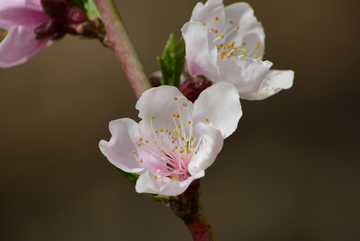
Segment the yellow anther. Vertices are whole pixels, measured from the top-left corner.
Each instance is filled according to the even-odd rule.
[[[218,33],[217,29],[216,31],[215,29],[215,34]]]
[[[247,44],[244,42],[243,41],[242,46],[245,46]]]
[[[143,163],[143,159],[140,159],[140,163]]]
[[[136,150],[133,150],[133,153],[136,154]]]
[[[163,129],[162,128],[158,129],[161,131],[159,132],[163,132]]]
[[[174,97],[175,102],[177,100],[179,99],[176,97]]]
[[[225,46],[228,48],[230,48],[230,45]]]
[[[168,132],[169,135],[171,135],[171,132]]]
[[[232,24],[234,22],[230,20],[229,23],[230,24]]]
[[[183,153],[184,151],[185,150],[180,150],[180,153]]]
[[[168,129],[165,129],[165,132],[168,132]]]
[[[190,139],[190,141],[194,141],[194,138],[191,134]]]
[[[141,137],[138,139],[141,141],[144,139]]]
[[[234,47],[235,43],[233,40],[231,43],[231,47]]]
[[[162,153],[164,153],[164,150],[161,150]]]
[[[206,26],[206,23],[203,23],[204,26]]]
[[[234,52],[237,48],[235,47],[233,47]]]
[[[191,124],[191,121],[188,121],[188,124]]]
[[[253,48],[258,49],[260,47],[257,45]]]
[[[184,160],[184,157],[181,157],[182,160]]]
[[[175,149],[172,149],[172,152],[175,152]]]
[[[186,107],[187,105],[187,103],[185,102],[183,102],[183,106]]]
[[[256,42],[256,45],[259,45],[259,42]]]
[[[157,179],[159,177],[156,175],[152,177],[155,179]]]
[[[192,152],[188,149],[187,152],[190,153]]]
[[[255,55],[254,58],[257,59],[258,57],[258,55]]]
[[[233,56],[233,55],[232,51],[230,54],[229,52],[229,56]]]
[[[139,143],[137,143],[138,146],[142,146],[141,145],[140,141]]]
[[[220,44],[220,47],[225,46],[222,44]]]
[[[239,30],[239,26],[238,27],[237,25],[236,30]]]
[[[205,120],[206,122],[210,122],[209,121],[206,117]]]
[[[217,17],[215,17],[215,21],[218,21],[220,19]]]
[[[223,46],[224,51],[226,48],[226,46]]]
[[[175,114],[172,114],[172,117],[175,117]]]
[[[149,143],[149,141],[147,140],[144,141],[147,143]]]
[[[193,150],[195,148],[195,144],[193,144],[192,146]]]
[[[176,117],[179,118],[180,118],[180,114],[176,114]]]
[[[261,54],[264,55],[265,53],[265,51],[262,51]]]
[[[155,133],[158,133],[158,130],[155,130]]]
[[[246,57],[248,55],[245,53],[243,53],[243,56]]]
[[[154,119],[154,115],[151,115],[151,119]]]
[[[220,37],[223,38],[225,37],[221,34]]]
[[[211,27],[210,32],[214,32],[214,29],[212,28]]]
[[[181,128],[181,125],[177,125],[177,128]]]
[[[154,139],[154,143],[156,144],[157,143]]]

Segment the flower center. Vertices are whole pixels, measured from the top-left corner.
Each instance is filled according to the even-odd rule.
[[[215,29],[210,26],[213,25],[218,25],[219,18],[215,16],[215,22],[209,23],[202,23],[209,31],[212,35],[214,39],[213,41],[216,45],[218,52],[218,64],[224,59],[228,57],[234,56],[238,56],[251,57],[256,59],[265,54],[266,53],[260,49],[263,49],[258,41],[249,43],[243,42],[237,43],[234,39],[238,33],[233,34],[233,33],[241,30],[239,26],[235,26],[232,20],[228,21],[224,29]]]
[[[135,158],[140,164],[151,172],[156,174],[152,177],[156,179],[168,177],[174,180],[184,181],[191,175],[188,171],[188,166],[193,156],[195,155],[202,140],[201,135],[198,141],[193,136],[192,118],[191,118],[187,108],[187,103],[185,102],[180,106],[179,102],[177,97],[174,97],[174,101],[176,101],[178,106],[178,111],[169,116],[174,124],[174,129],[170,130],[162,128],[156,129],[153,127],[156,120],[156,116],[152,115],[149,117],[151,126],[150,127],[153,134],[153,138],[148,140],[141,137],[139,138],[139,142],[137,143],[138,149],[133,151]],[[187,116],[180,115],[180,108],[185,108],[186,110]],[[208,124],[209,120],[204,119]]]

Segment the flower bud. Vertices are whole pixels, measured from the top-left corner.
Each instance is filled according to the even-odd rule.
[[[190,77],[187,79],[185,81],[180,87],[179,89],[182,94],[189,100],[193,102],[197,99],[201,92],[212,85],[213,83],[212,81],[208,80],[205,76],[201,75],[199,75],[193,78]]]
[[[44,11],[48,16],[54,19],[60,19],[65,18],[66,15],[67,17],[68,12],[71,7],[68,1],[64,0],[41,0],[41,4]]]

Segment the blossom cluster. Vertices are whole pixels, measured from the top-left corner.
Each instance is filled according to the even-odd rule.
[[[265,50],[265,36],[263,27],[257,20],[249,4],[241,2],[224,7],[222,0],[209,0],[204,4],[199,2],[194,8],[189,22],[185,23],[181,30],[185,45],[184,73],[179,88],[172,86],[163,86],[151,88],[143,93],[136,105],[141,121],[137,123],[131,119],[125,118],[112,121],[109,126],[112,136],[109,141],[101,140],[99,146],[101,151],[113,165],[125,172],[135,174],[139,176],[136,182],[136,191],[140,193],[148,193],[166,196],[175,196],[184,192],[194,180],[201,178],[205,175],[205,169],[211,165],[222,148],[224,139],[234,132],[242,115],[242,111],[239,99],[262,100],[292,86],[294,75],[293,70],[271,70],[272,62],[264,60]],[[69,0],[52,1],[48,0],[0,0],[0,67],[11,67],[25,62],[54,40],[61,37],[66,33],[81,34],[92,34],[92,29],[84,32],[84,24],[89,20],[83,11],[71,5]]]
[[[186,46],[185,76],[179,89],[168,86],[155,87],[143,93],[136,105],[141,119],[139,124],[130,119],[121,119],[110,122],[110,131],[112,135],[110,141],[100,141],[100,149],[112,164],[126,172],[140,175],[136,183],[136,191],[140,193],[150,193],[165,196],[174,196],[183,193],[194,180],[204,176],[204,170],[211,165],[222,148],[223,140],[234,132],[242,115],[239,98],[251,100],[260,100],[292,86],[294,72],[290,70],[284,71],[269,69],[273,64],[269,61],[263,61],[264,53],[264,42],[265,34],[260,22],[254,16],[252,8],[246,3],[237,3],[224,7],[222,0],[208,0],[206,4],[198,3],[193,10],[190,22],[186,23],[181,30]]]

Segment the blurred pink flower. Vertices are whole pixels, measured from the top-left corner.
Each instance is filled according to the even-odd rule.
[[[238,122],[242,114],[241,106],[239,100],[239,95],[235,87],[229,83],[221,82],[204,90],[194,104],[184,97],[176,87],[164,85],[152,88],[144,92],[136,104],[141,120],[139,124],[129,118],[125,118],[112,121],[109,125],[112,136],[110,141],[101,140],[99,144],[101,151],[113,165],[128,173],[136,173],[140,175],[136,183],[136,192],[141,193],[149,193],[167,196],[175,196],[184,192],[193,180],[203,177],[207,168],[214,162],[223,145],[223,140],[229,136],[236,130]]]
[[[5,35],[5,37],[0,44],[0,67],[6,68],[21,64],[27,61],[31,58],[49,43],[50,38],[40,39],[36,39],[36,35],[34,31],[37,27],[51,19],[44,12],[41,6],[40,0],[0,0],[0,28],[1,34]]]

